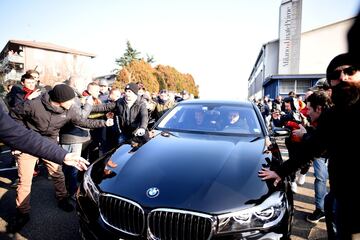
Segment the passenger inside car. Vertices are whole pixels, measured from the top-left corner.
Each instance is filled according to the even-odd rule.
[[[240,116],[240,114],[238,110],[230,110],[227,114],[227,121],[224,127],[224,131],[228,132],[241,133],[250,133],[248,124],[244,116]]]
[[[208,130],[209,128],[209,123],[207,115],[207,113],[200,108],[198,109],[190,110],[187,115],[187,120],[185,123],[185,129],[190,130]]]

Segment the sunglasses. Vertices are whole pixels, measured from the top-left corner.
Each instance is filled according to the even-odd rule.
[[[342,73],[343,73],[349,76],[352,76],[357,73],[356,72],[360,70],[359,66],[352,66],[345,68],[341,70],[337,70],[333,71],[330,75],[329,73],[329,79],[332,80],[336,80],[340,78],[341,74]]]

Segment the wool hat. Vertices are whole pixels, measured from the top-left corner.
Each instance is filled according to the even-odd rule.
[[[315,85],[310,88],[309,89],[309,90],[314,91],[321,90],[319,89],[328,90],[330,87],[329,83],[328,83],[326,78],[322,78],[318,80],[315,84]]]
[[[127,84],[125,87],[125,91],[128,90],[130,90],[137,95],[138,95],[138,92],[139,88],[137,84],[132,82],[132,83]]]
[[[69,86],[64,84],[58,84],[51,90],[50,90],[48,94],[49,94],[50,98],[52,101],[60,103],[65,102],[74,98],[75,98],[75,93],[73,89]]]
[[[346,53],[338,55],[331,60],[327,68],[326,73],[326,77],[328,81],[332,80],[331,78],[331,74],[335,71],[334,70],[340,66],[345,65],[351,65],[351,66],[355,65],[359,65],[359,58],[355,56],[348,53]]]
[[[99,86],[108,86],[108,83],[106,79],[103,79],[99,81]]]

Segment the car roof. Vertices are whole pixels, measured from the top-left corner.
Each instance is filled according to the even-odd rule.
[[[232,105],[237,105],[249,107],[252,107],[252,103],[250,101],[240,100],[221,100],[215,99],[217,100],[205,99],[207,100],[199,99],[190,99],[192,100],[188,100],[180,102],[179,105],[183,105],[202,104],[207,104]]]

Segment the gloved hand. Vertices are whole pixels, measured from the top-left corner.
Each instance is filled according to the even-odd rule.
[[[134,136],[143,136],[145,133],[145,129],[143,128],[139,128],[135,131]]]
[[[107,119],[105,124],[108,128],[109,127],[114,125],[114,120],[112,118],[108,118],[110,119]]]

